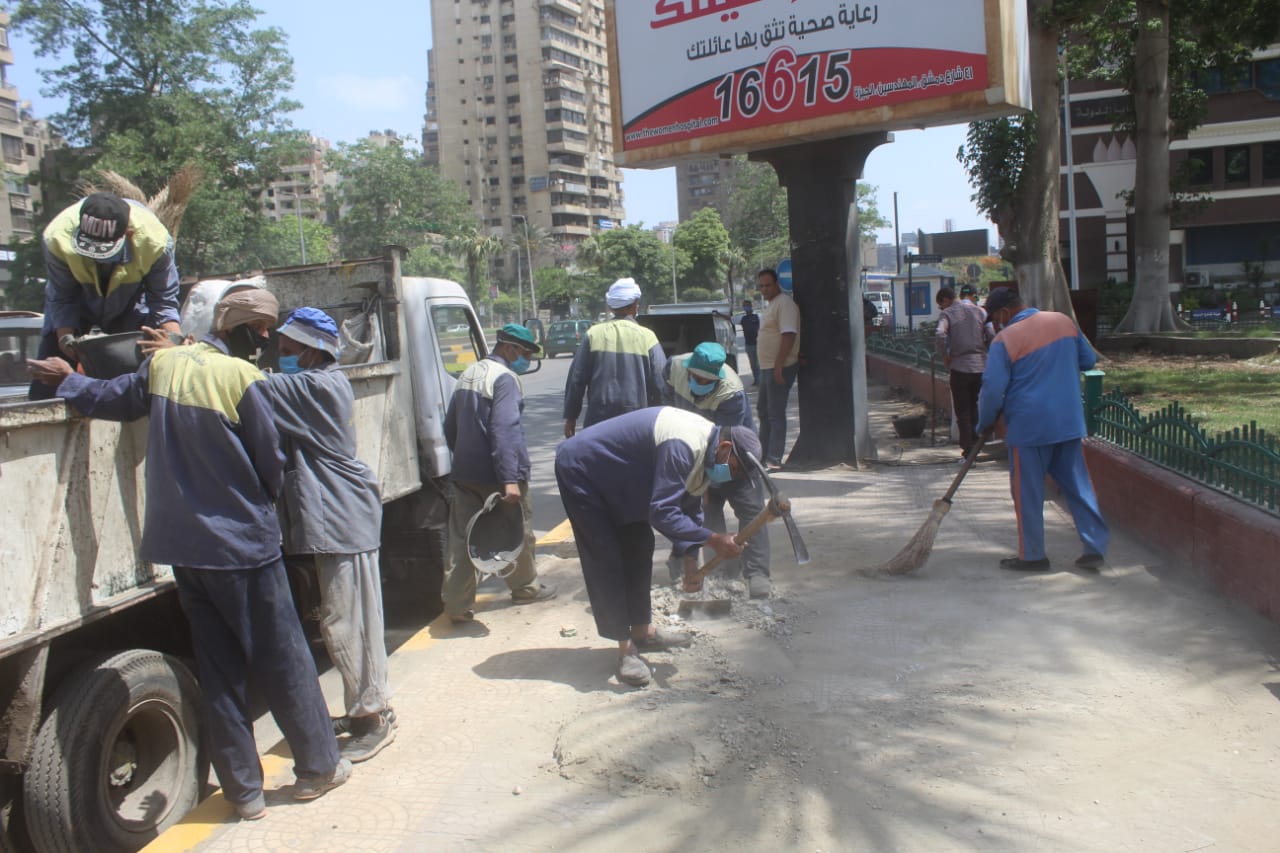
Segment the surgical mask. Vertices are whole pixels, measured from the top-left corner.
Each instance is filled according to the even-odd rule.
[[[699,382],[690,378],[689,383],[690,389],[692,394],[699,397],[704,396],[712,392],[715,388],[717,384],[715,381],[706,383]]]
[[[293,355],[281,355],[278,359],[278,366],[281,373],[288,374],[294,374],[302,372],[303,368],[300,364],[300,360],[299,356]]]
[[[247,325],[241,325],[232,330],[228,335],[227,344],[228,350],[231,355],[255,363],[262,350],[266,348],[270,342],[270,338],[266,336],[259,336]]]
[[[732,480],[731,466],[727,463],[717,463],[707,468],[707,477],[712,483],[719,484],[727,483]]]
[[[519,355],[514,361],[510,363],[510,369],[517,374],[524,374],[529,368],[531,363],[529,358],[523,355]]]

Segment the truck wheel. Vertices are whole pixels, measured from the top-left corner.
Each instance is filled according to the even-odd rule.
[[[177,821],[197,804],[200,785],[199,731],[196,705],[200,693],[194,678],[182,662],[153,650],[130,650],[101,658],[68,675],[52,696],[49,713],[38,731],[24,783],[24,815],[33,844],[39,853],[75,853],[91,850],[107,853],[133,853]]]

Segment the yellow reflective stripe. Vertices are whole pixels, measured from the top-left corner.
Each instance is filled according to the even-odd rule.
[[[702,411],[716,411],[718,407],[743,389],[741,380],[732,369],[722,368],[721,377],[715,390],[709,394],[701,397],[695,396],[689,388],[689,372],[685,364],[690,354],[674,356],[670,361],[670,384],[675,393]]]
[[[169,232],[154,214],[142,205],[130,204],[129,228],[134,232],[129,238],[131,257],[128,263],[116,267],[108,284],[106,296],[122,286],[139,283],[167,249],[170,241]],[[52,253],[66,264],[78,283],[98,290],[96,261],[77,254],[74,249],[74,234],[79,225],[81,204],[73,204],[57,215],[46,228],[43,236]]]
[[[686,480],[686,489],[691,495],[700,496],[706,491],[710,484],[706,474],[705,467],[701,462],[706,453],[713,423],[699,414],[685,411],[670,407],[662,407],[654,424],[655,447],[667,441],[676,440],[685,443],[693,453],[694,465]]]
[[[658,341],[653,332],[630,319],[617,319],[594,325],[587,330],[592,353],[612,353],[643,356],[647,356]]]
[[[457,389],[470,391],[478,394],[486,399],[492,400],[496,383],[503,375],[508,374],[516,379],[517,386],[523,394],[522,384],[517,374],[508,368],[491,359],[486,358],[476,362],[466,368],[457,380]]]
[[[149,389],[152,394],[163,397],[178,405],[215,411],[221,414],[234,424],[239,421],[238,406],[250,385],[265,378],[258,369],[244,360],[223,354],[217,348],[205,343],[194,346],[173,348],[159,351],[152,358],[149,370]]]

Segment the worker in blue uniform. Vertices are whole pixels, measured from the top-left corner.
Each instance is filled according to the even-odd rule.
[[[741,549],[730,536],[710,530],[703,524],[702,497],[710,486],[749,477],[745,455],[760,455],[760,442],[754,431],[744,426],[722,427],[697,414],[670,407],[654,407],[618,416],[581,432],[558,447],[555,468],[561,498],[571,523],[598,634],[619,643],[619,681],[636,686],[647,685],[651,673],[639,652],[689,645],[689,635],[652,625],[650,592],[655,530],[670,539],[679,555],[707,546],[726,559],[740,556]]]
[[[35,378],[57,388],[57,394],[85,416],[129,422],[149,415],[146,476],[146,513],[139,556],[146,563],[172,565],[180,603],[190,623],[199,679],[209,712],[205,717],[212,763],[225,796],[244,820],[264,816],[263,771],[255,742],[249,698],[250,679],[261,690],[289,745],[297,778],[293,798],[311,800],[349,779],[352,763],[341,757],[313,659],[297,616],[281,554],[281,532],[274,503],[283,490],[285,463],[263,375],[251,362],[264,348],[279,313],[275,297],[261,289],[247,289],[228,294],[215,307],[215,332],[198,344],[157,350],[136,372],[109,380],[87,379],[57,357],[31,362]]]
[[[617,415],[662,404],[662,375],[665,358],[661,345],[652,331],[639,325],[635,319],[642,296],[639,286],[629,277],[615,282],[607,292],[606,301],[614,315],[612,320],[591,326],[575,354],[566,383],[564,407],[565,438],[575,435],[585,396],[587,408],[585,426],[589,427]]]
[[[667,361],[664,373],[668,403],[684,410],[700,414],[723,427],[739,426],[754,429],[749,400],[738,374],[726,367],[726,352],[719,343],[703,341],[689,354],[675,356]],[[708,528],[721,532],[727,530],[724,507],[726,500],[734,511],[740,530],[747,525],[763,510],[765,501],[761,485],[752,476],[722,484],[712,485],[707,491],[704,507]],[[771,592],[768,528],[762,528],[759,533],[745,543],[741,560],[726,562],[724,572],[728,575],[742,574],[751,598],[767,598]],[[670,577],[674,583],[682,572],[674,556],[669,563]]]
[[[1005,441],[1010,451],[1011,488],[1018,524],[1019,554],[1000,561],[1001,568],[1033,572],[1051,567],[1045,550],[1043,508],[1045,475],[1053,477],[1062,491],[1085,549],[1075,566],[1093,571],[1103,566],[1110,533],[1100,511],[1083,454],[1082,441],[1086,431],[1080,387],[1080,372],[1094,367],[1096,354],[1073,320],[1064,314],[1026,307],[1015,289],[998,287],[991,292],[985,310],[1001,329],[991,346],[982,379],[977,432],[985,435],[1003,411],[1007,431]]]

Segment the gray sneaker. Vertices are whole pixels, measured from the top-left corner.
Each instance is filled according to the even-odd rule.
[[[618,669],[618,677],[621,682],[633,686],[641,687],[649,684],[651,674],[648,666],[640,656],[636,654],[621,656]]]
[[[245,803],[234,805],[238,816],[243,820],[252,821],[264,818],[267,812],[265,798],[260,791],[254,798]]]
[[[386,714],[374,714],[369,716],[352,719],[349,737],[340,743],[339,750],[341,756],[354,764],[371,759],[395,740],[395,729]]]
[[[296,801],[309,801],[319,798],[329,791],[344,784],[352,776],[352,764],[347,758],[341,758],[332,772],[326,776],[311,776],[299,777],[294,786],[293,796]]]
[[[771,594],[771,581],[769,577],[763,574],[751,576],[747,581],[749,596],[752,599],[762,599],[769,598]]]

